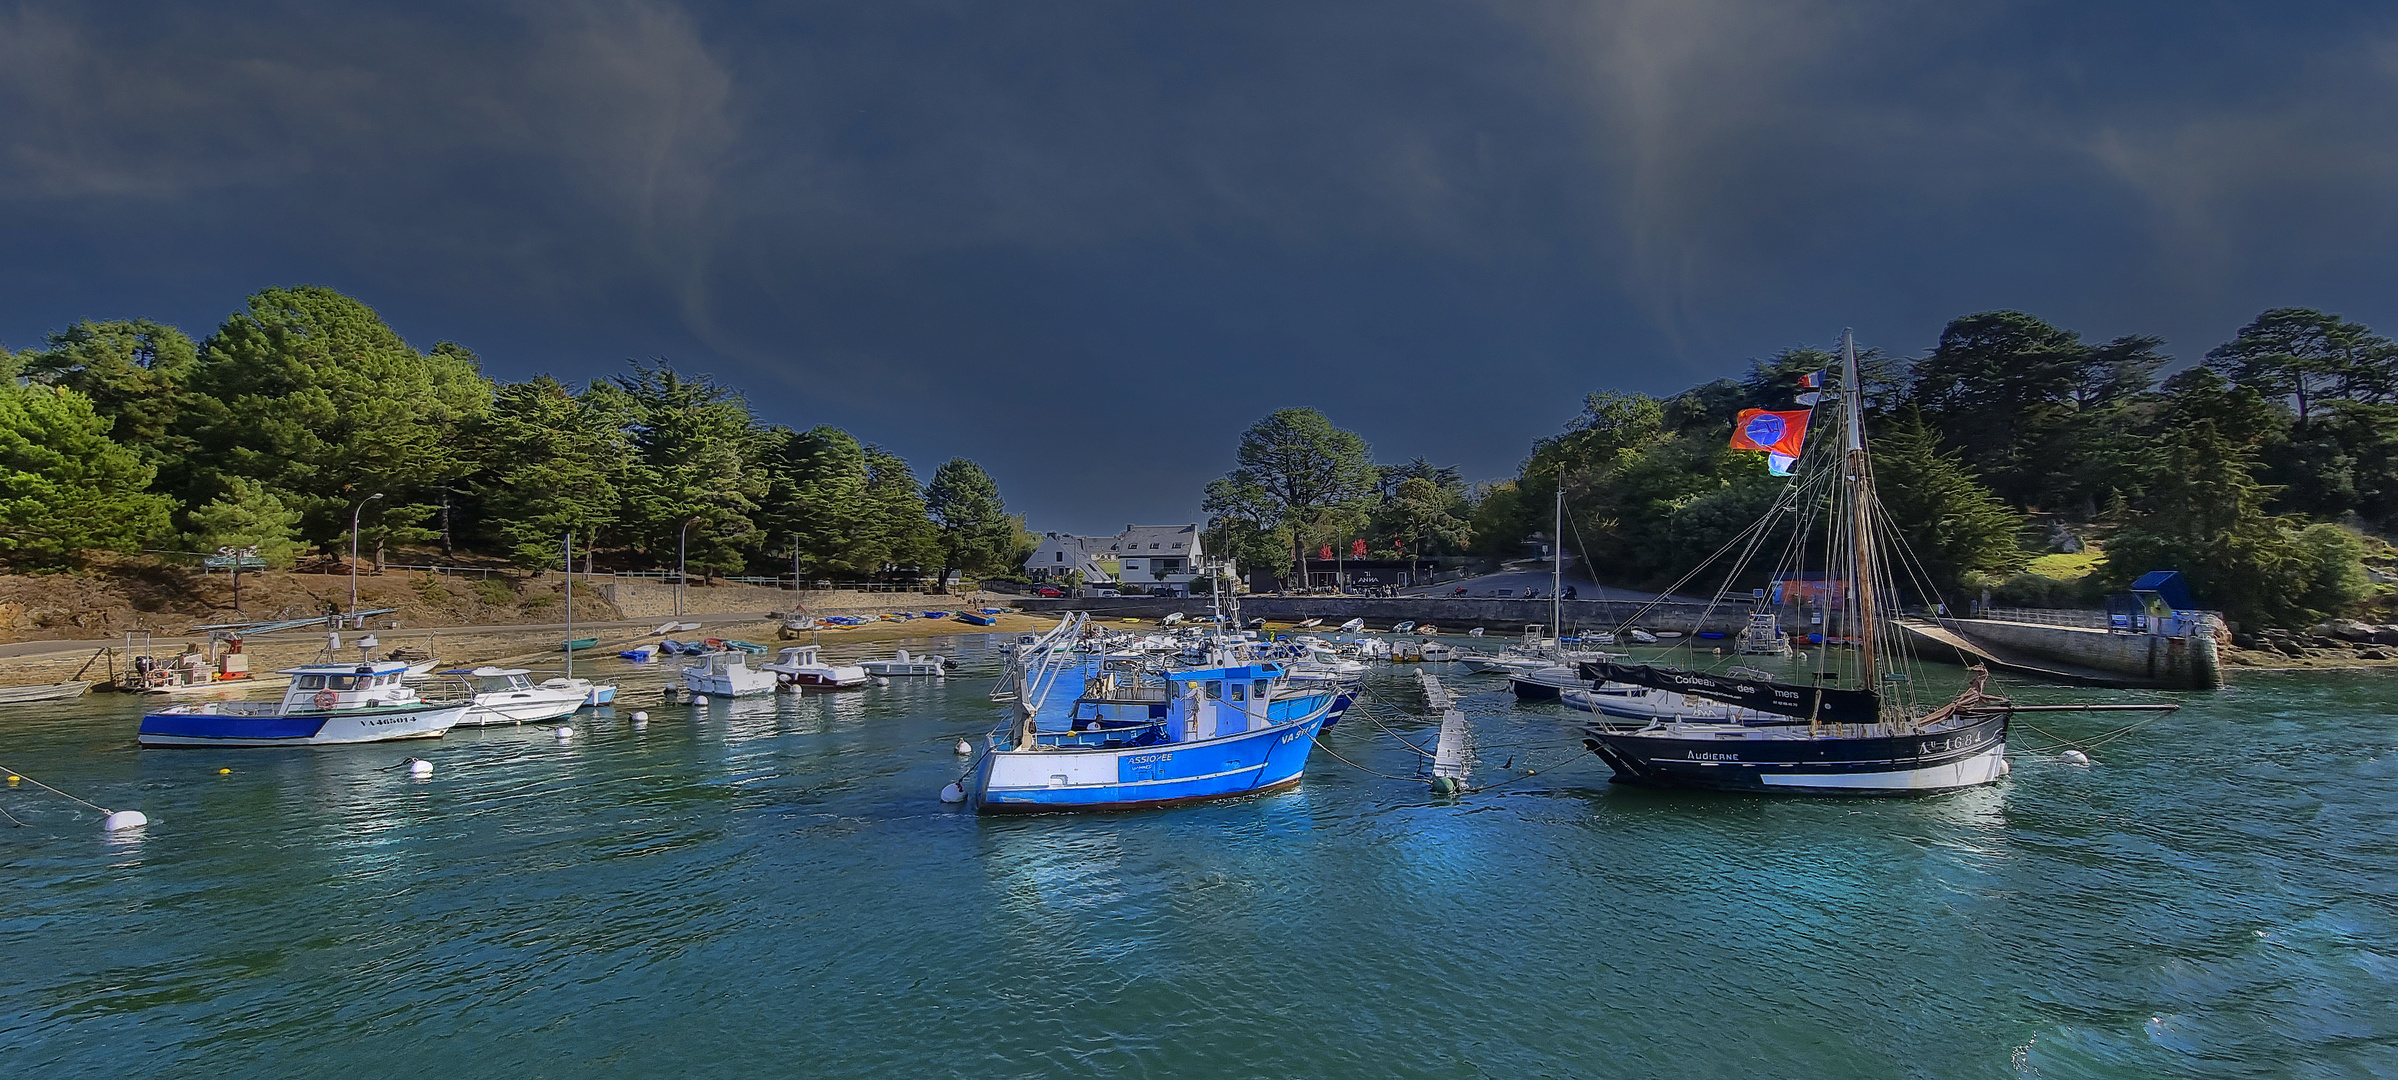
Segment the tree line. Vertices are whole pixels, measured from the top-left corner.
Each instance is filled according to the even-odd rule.
[[[1949,602],[1992,590],[2000,601],[2037,606],[2079,605],[2149,569],[2180,569],[2204,601],[2249,625],[2296,624],[2347,611],[2376,592],[2363,565],[2366,535],[2398,528],[2398,344],[2360,324],[2308,308],[2266,310],[2198,363],[2168,376],[2162,338],[2137,334],[2096,343],[2021,311],[1984,312],[1952,320],[1928,352],[1912,359],[1866,350],[1861,368],[1879,492],[1905,542]],[[1567,550],[1583,554],[1608,580],[1647,588],[1668,585],[1760,517],[1786,481],[1769,473],[1761,454],[1728,448],[1730,421],[1741,408],[1793,409],[1799,375],[1838,367],[1828,351],[1797,347],[1753,363],[1744,377],[1719,379],[1667,397],[1597,391],[1563,431],[1535,440],[1515,477],[1468,487],[1450,469],[1373,465],[1365,442],[1309,409],[1281,409],[1241,436],[1234,470],[1205,490],[1210,530],[1249,567],[1294,574],[1312,546],[1363,535],[1379,554],[1520,556],[1528,538],[1550,532],[1553,499],[1564,488]],[[2048,538],[2026,534],[2033,512],[2104,542],[2102,571],[2078,588],[2022,572]]]
[[[921,483],[904,459],[829,425],[802,431],[760,422],[734,389],[660,362],[632,362],[625,373],[577,388],[546,376],[510,383],[486,378],[473,351],[448,341],[419,352],[362,302],[326,287],[259,291],[203,341],[152,321],[84,321],[49,336],[44,346],[0,355],[0,520],[0,564],[21,572],[72,568],[99,552],[133,552],[164,545],[199,551],[255,547],[270,565],[287,566],[309,548],[336,552],[354,539],[379,561],[398,544],[497,554],[526,569],[559,566],[562,537],[573,532],[578,549],[649,566],[674,566],[681,549],[694,573],[787,572],[851,580],[897,573],[1002,572],[1020,563],[1031,542],[984,469],[963,457],[945,462]]]

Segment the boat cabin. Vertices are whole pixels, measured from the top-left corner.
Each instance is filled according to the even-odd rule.
[[[462,672],[451,672],[463,675],[475,694],[530,690],[533,685],[529,678],[529,669],[508,669],[486,666]]]
[[[387,707],[417,701],[416,690],[401,684],[409,665],[396,661],[380,661],[371,663],[309,665],[283,670],[278,673],[293,676],[282,701],[285,710],[316,710]]]
[[[1277,663],[1259,663],[1171,672],[1166,681],[1145,680],[1129,668],[1111,664],[1085,682],[1084,692],[1074,704],[1066,729],[1036,732],[1038,745],[1057,748],[1101,748],[1199,742],[1244,733],[1306,717],[1322,704],[1321,691],[1287,686],[1285,668]]]

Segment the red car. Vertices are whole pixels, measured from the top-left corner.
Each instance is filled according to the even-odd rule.
[[[1064,596],[1063,590],[1057,587],[1044,585],[1036,588],[1034,594],[1041,597],[1054,598]]]

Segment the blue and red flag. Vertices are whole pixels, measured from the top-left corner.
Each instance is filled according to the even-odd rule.
[[[1733,449],[1762,451],[1794,458],[1799,455],[1812,410],[1778,411],[1750,409],[1738,414],[1730,444]]]
[[[1821,389],[1824,384],[1825,368],[1799,375],[1798,386],[1802,389]]]

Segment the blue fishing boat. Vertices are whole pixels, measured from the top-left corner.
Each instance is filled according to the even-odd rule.
[[[1291,685],[1280,662],[1245,662],[1178,670],[1149,670],[1138,663],[1036,646],[1021,648],[1000,695],[1014,700],[1016,718],[995,731],[968,776],[964,793],[981,813],[1140,809],[1283,790],[1298,784],[1317,735],[1341,701],[1337,687]],[[1049,708],[1050,691],[1061,684],[1081,686],[1071,703]],[[1080,631],[1079,616],[1053,632]]]
[[[996,620],[988,616],[979,613],[964,611],[960,611],[954,616],[958,620],[976,626],[989,626],[994,625]]]

